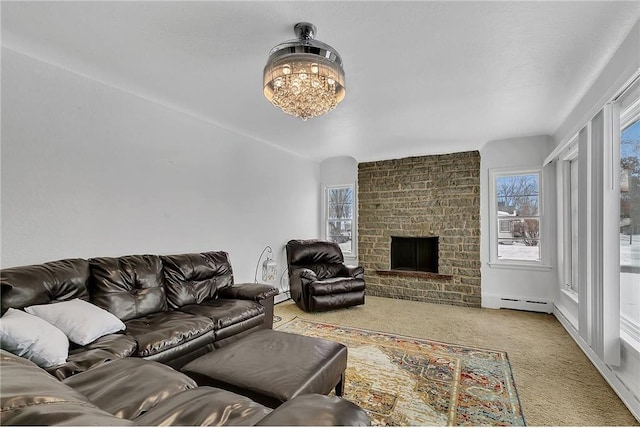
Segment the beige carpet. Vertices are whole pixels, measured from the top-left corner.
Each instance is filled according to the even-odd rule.
[[[282,317],[283,323],[296,317],[347,326],[364,328],[451,343],[507,351],[510,360],[526,423],[530,426],[583,426],[640,425],[556,319],[553,315],[507,310],[475,309],[366,296],[365,306],[320,313],[305,313],[289,300],[275,306],[275,315]]]

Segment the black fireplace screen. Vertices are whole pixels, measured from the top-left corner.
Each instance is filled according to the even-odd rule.
[[[391,270],[402,270],[431,272],[438,273],[438,237],[391,237]]]

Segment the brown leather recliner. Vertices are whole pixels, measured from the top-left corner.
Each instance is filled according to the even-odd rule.
[[[338,244],[330,241],[316,240],[290,240],[286,246],[291,297],[302,310],[310,312],[331,310],[364,304],[365,292],[364,269],[359,266],[345,266],[342,252]]]

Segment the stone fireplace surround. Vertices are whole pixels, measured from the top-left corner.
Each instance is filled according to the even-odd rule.
[[[479,307],[481,300],[480,283],[480,156],[478,151],[417,157],[363,163],[358,164],[358,236],[359,262],[365,269],[365,278],[369,295],[463,306]],[[402,271],[392,270],[390,260],[391,236],[396,237],[438,237],[438,272]]]

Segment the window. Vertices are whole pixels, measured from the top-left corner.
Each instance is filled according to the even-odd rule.
[[[505,220],[500,220],[499,223],[499,232],[502,233],[506,233],[513,232],[513,225],[511,221]]]
[[[354,209],[353,198],[354,195],[353,186],[342,186],[338,187],[328,187],[326,190],[326,239],[338,243],[344,254],[351,254],[354,252],[353,239],[353,232],[352,228],[353,224]]]
[[[636,346],[640,345],[640,82],[636,84],[620,101],[619,175],[619,266],[620,296],[620,323],[621,335]]]
[[[570,216],[568,224],[570,240],[569,246],[570,273],[568,277],[567,287],[574,292],[578,294],[578,282],[579,260],[578,242],[579,242],[578,222],[579,208],[578,202],[579,184],[579,161],[576,152],[576,156],[568,161],[569,173],[569,200]]]
[[[516,265],[533,266],[542,264],[543,256],[541,249],[543,244],[541,230],[541,202],[540,198],[541,170],[520,170],[516,171],[490,170],[491,190],[491,265]]]
[[[559,228],[562,232],[562,240],[561,245],[564,263],[563,282],[564,290],[569,292],[574,299],[578,299],[579,283],[579,263],[580,259],[579,242],[579,185],[580,181],[579,172],[579,139],[577,135],[570,143],[565,153],[560,156],[559,173],[562,181],[561,194],[562,202]]]

